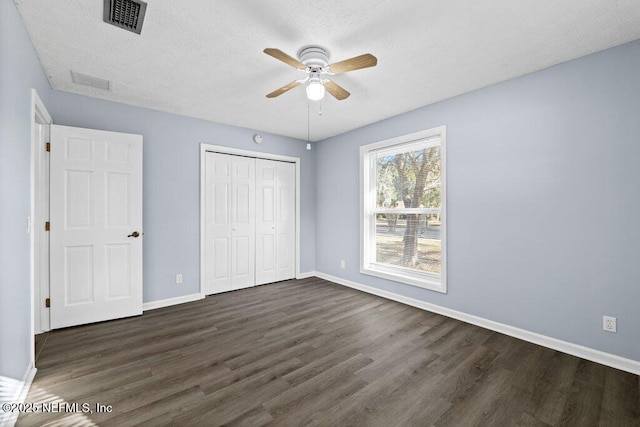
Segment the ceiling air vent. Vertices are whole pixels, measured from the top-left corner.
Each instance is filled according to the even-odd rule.
[[[138,34],[140,35],[147,5],[145,2],[135,0],[104,0],[103,21]]]
[[[72,71],[71,70],[71,74],[73,83],[92,87],[103,90],[110,91],[111,89],[111,82],[108,80]]]

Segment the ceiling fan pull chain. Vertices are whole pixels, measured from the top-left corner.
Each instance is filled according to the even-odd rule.
[[[307,143],[311,142],[310,141],[310,100],[307,100],[308,107],[307,112],[307,128],[308,132],[307,139]]]

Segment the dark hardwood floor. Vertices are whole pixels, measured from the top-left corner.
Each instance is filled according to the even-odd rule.
[[[93,413],[37,413],[20,416],[18,425],[212,425],[341,425],[386,426],[464,425],[527,426],[563,425],[640,426],[640,377],[471,325],[313,278],[283,282],[209,297],[201,301],[150,311],[138,317],[50,332],[38,360],[38,372],[28,395],[27,402],[89,403]],[[112,405],[112,412],[95,413],[95,404]]]

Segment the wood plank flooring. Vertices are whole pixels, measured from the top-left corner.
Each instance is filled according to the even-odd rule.
[[[640,377],[454,320],[314,278],[277,283],[214,296],[199,301],[147,312],[142,316],[50,332],[38,358],[38,371],[26,401],[37,403],[88,403],[94,413],[37,413],[21,415],[17,425],[90,425],[113,426],[142,425],[215,425],[260,426],[264,425],[391,426],[461,425],[530,426],[564,425],[587,426],[640,426]],[[95,404],[112,405],[112,412],[95,413]]]

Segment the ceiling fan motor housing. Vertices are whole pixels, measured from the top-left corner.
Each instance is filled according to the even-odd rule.
[[[325,49],[321,47],[317,46],[309,46],[301,49],[298,53],[298,57],[300,61],[309,68],[313,69],[316,68],[322,68],[326,67],[329,63],[329,52]]]

